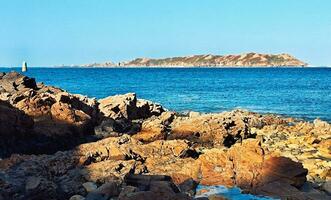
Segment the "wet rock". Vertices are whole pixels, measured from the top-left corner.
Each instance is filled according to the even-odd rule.
[[[136,192],[131,192],[127,194],[122,194],[119,199],[150,199],[155,198],[164,200],[169,199],[191,199],[190,197],[184,194],[179,192],[179,190],[175,184],[174,184],[169,176],[159,176],[137,175],[131,175],[133,174],[126,176],[125,181],[126,184],[131,185],[138,186],[138,187],[140,191]]]
[[[208,200],[228,200],[228,199],[220,195],[210,195],[208,198]]]
[[[322,185],[322,189],[326,192],[327,192],[328,195],[331,195],[331,181],[329,181],[331,180],[327,181]]]
[[[69,198],[71,199],[68,200],[85,200],[85,197],[84,197],[80,195],[75,195]]]
[[[82,184],[85,189],[87,192],[91,192],[97,189],[97,185],[95,183],[91,182],[87,182]]]
[[[28,177],[26,181],[26,184],[25,189],[28,190],[32,190],[36,189],[39,185],[41,181],[42,180],[38,177]]]
[[[196,181],[191,178],[189,179],[188,179],[178,185],[179,188],[181,192],[182,192],[189,195],[189,196],[193,197],[195,194],[196,188],[198,184]]]
[[[92,192],[90,193],[86,196],[85,200],[107,200],[108,198],[109,197],[105,197],[101,194],[96,193]]]

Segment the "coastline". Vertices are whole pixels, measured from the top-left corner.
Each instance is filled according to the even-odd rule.
[[[330,139],[331,124],[317,119],[312,122],[301,121],[281,116],[255,113],[241,110],[235,110],[227,112],[206,114],[194,112],[183,114],[170,111],[158,104],[138,98],[134,93],[111,96],[99,100],[80,95],[71,94],[61,89],[38,83],[33,79],[17,73],[1,74],[0,82],[2,87],[0,94],[0,122],[1,140],[10,142],[1,144],[0,171],[9,175],[4,179],[0,176],[0,194],[9,199],[18,194],[24,197],[50,197],[67,199],[75,195],[90,197],[94,195],[117,197],[124,200],[139,199],[147,195],[161,196],[171,199],[194,199],[194,195],[203,195],[204,192],[196,194],[197,185],[237,187],[248,193],[278,198],[290,197],[296,199],[325,198],[328,191],[326,185],[329,179]],[[27,188],[24,192],[20,191],[20,187]]]

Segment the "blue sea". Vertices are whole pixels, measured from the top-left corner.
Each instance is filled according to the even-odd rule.
[[[240,108],[263,113],[273,113],[311,120],[317,117],[331,122],[331,68],[31,68],[25,74],[35,78],[39,82],[60,87],[72,93],[84,94],[90,97],[103,98],[112,95],[135,92],[139,98],[151,100],[159,103],[171,110],[182,111],[219,112]],[[0,71],[11,71],[20,69],[1,68]]]

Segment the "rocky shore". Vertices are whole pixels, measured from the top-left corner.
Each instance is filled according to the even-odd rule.
[[[138,98],[132,93],[108,97],[104,99],[92,99],[81,95],[71,94],[59,88],[47,86],[21,74],[13,72],[0,74],[0,200],[15,199],[43,199],[98,200],[116,199],[120,200],[149,199],[227,199],[218,194],[207,197],[196,197],[208,191],[196,191],[198,185],[212,186],[221,185],[229,187],[238,187],[246,193],[284,199],[330,199],[331,191],[331,124],[317,119],[312,122],[308,122],[274,115],[266,115],[240,110],[211,114],[191,112],[187,114],[170,111],[155,103]]]

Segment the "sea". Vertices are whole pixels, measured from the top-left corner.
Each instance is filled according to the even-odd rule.
[[[31,67],[23,74],[35,78],[39,82],[59,87],[73,93],[83,94],[90,97],[103,98],[108,96],[132,92],[136,93],[138,98],[150,100],[162,104],[166,109],[182,112],[195,111],[209,113],[228,111],[235,109],[244,109],[261,113],[271,113],[308,120],[319,118],[331,122],[331,68],[322,67],[316,68],[221,68],[150,68],[67,68]],[[0,68],[1,72],[20,71],[20,68]]]

